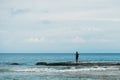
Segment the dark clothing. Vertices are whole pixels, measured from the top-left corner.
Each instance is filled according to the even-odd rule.
[[[78,62],[79,55],[77,51],[76,54],[76,62]]]

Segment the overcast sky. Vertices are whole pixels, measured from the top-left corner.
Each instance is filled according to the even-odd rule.
[[[59,52],[57,53],[63,52],[74,53],[72,52],[78,51],[81,53],[105,53],[120,52],[120,0],[0,0],[0,53],[6,52],[15,53],[30,53],[46,53]]]

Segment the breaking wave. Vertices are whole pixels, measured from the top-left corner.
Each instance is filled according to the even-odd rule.
[[[85,71],[83,72],[88,71],[112,71],[110,70],[114,71],[113,70],[115,71],[120,69],[117,67],[96,67],[84,68],[80,68],[76,69],[75,67],[71,67],[70,69],[62,69],[48,68],[10,68],[12,69],[8,68],[0,68],[0,72],[81,72]]]

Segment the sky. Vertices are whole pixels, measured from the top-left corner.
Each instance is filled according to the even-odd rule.
[[[120,0],[0,0],[0,53],[72,53],[77,51],[80,53],[119,53],[120,51]]]

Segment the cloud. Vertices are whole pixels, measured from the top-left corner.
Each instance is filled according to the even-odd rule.
[[[28,42],[33,43],[40,43],[45,42],[45,38],[30,38],[26,41]]]
[[[0,30],[0,34],[7,34],[9,32],[6,30]]]
[[[116,22],[120,22],[120,18],[99,18],[95,20],[102,21],[107,21]]]
[[[75,37],[72,39],[71,40],[72,43],[86,43],[86,40],[84,38],[76,36],[77,37]]]
[[[54,52],[55,49],[58,50],[60,49],[63,50],[67,49],[70,45],[72,49],[73,48],[77,48],[75,47],[77,44],[77,47],[81,47],[81,49],[86,49],[84,45],[90,46],[86,48],[92,49],[91,48],[91,45],[98,45],[113,42],[115,45],[120,43],[119,42],[120,38],[119,39],[120,29],[119,30],[120,23],[119,25],[120,19],[120,8],[119,1],[117,0],[58,0],[34,0],[36,1],[30,0],[0,0],[0,44],[2,44],[6,48],[14,49],[20,46],[23,48],[28,47],[28,51],[29,49],[29,45],[33,45],[31,46],[32,48],[31,49],[41,48],[45,50],[50,50],[49,46]],[[82,44],[83,48],[78,44]],[[54,48],[52,49],[51,44]],[[101,47],[103,46],[98,46]],[[64,45],[64,49],[63,48]]]
[[[113,16],[116,15],[120,15],[118,14],[117,13],[118,12],[114,10],[113,9],[114,13],[113,11],[112,13],[111,10],[107,9],[109,10],[104,9],[100,10],[96,10],[80,11],[69,11],[53,12],[46,13],[40,12],[31,11],[24,9],[26,10],[17,9],[19,10],[13,10],[12,12],[13,18],[12,16],[12,21],[15,22],[23,23],[26,22],[27,24],[32,22],[32,23],[36,22],[40,22],[40,21],[42,22],[47,21],[51,22],[49,21],[56,21],[54,22],[58,21],[56,22],[65,21],[109,21],[116,22],[120,22],[120,18],[119,17],[117,18]],[[10,20],[10,17],[5,19],[7,19],[7,21]],[[114,11],[115,12],[116,12],[115,14]]]
[[[25,23],[27,24],[42,21],[72,21],[76,20],[85,21],[92,21],[90,20],[99,21],[118,21],[116,22],[120,21],[119,17],[117,20],[114,15],[119,16],[120,12],[119,10],[119,6],[117,7],[112,6],[112,8],[106,6],[108,5],[104,4],[110,2],[107,0],[106,1],[102,0],[101,1],[91,0],[90,1],[88,0],[83,1],[83,0],[68,0],[63,2],[63,0],[61,1],[56,1],[52,0],[52,1],[47,0],[43,1],[39,0],[34,1],[30,0],[13,0],[9,1],[2,1],[1,5],[0,6],[1,22],[10,23],[12,22],[14,25],[15,21],[17,23]],[[115,1],[111,0],[109,6],[114,2],[114,3],[118,3]],[[104,3],[103,7],[102,8],[100,4],[102,4]],[[98,6],[95,4],[99,4]],[[11,14],[12,16],[9,15]],[[69,3],[67,2],[69,1]]]
[[[29,9],[18,9],[12,8],[11,10],[11,14],[14,15],[22,14],[30,12],[29,11]]]
[[[80,20],[80,18],[82,18],[84,16],[88,16],[94,14],[91,12],[86,12],[82,11],[84,12],[80,11],[82,12],[70,12],[56,13],[46,13],[48,14],[40,13],[36,13],[32,12],[28,13],[20,14],[14,16],[14,19],[18,21],[23,21],[21,22],[26,21],[35,21],[33,22],[38,21],[45,21],[43,20],[52,21],[65,21],[76,20]]]
[[[102,44],[109,43],[110,44],[114,42],[115,42],[114,39],[102,38],[92,38],[94,39],[90,39],[89,42],[93,43]]]

